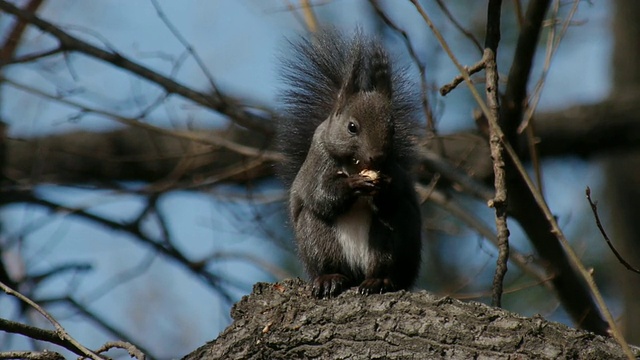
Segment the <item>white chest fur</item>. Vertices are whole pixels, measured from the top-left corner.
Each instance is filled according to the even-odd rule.
[[[372,216],[372,211],[370,206],[365,198],[359,198],[348,212],[338,218],[336,224],[337,237],[342,249],[347,262],[353,270],[359,270],[366,273],[370,258],[372,256],[369,241],[369,233]]]

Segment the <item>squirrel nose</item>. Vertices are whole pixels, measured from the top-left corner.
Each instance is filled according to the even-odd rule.
[[[384,157],[384,153],[382,152],[376,152],[369,157],[368,162],[369,167],[374,168],[378,166],[382,161]]]

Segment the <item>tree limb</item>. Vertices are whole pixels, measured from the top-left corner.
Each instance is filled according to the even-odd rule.
[[[132,73],[158,85],[170,94],[178,94],[196,103],[225,115],[239,125],[266,134],[274,134],[273,125],[270,118],[264,117],[251,112],[234,103],[232,99],[223,95],[215,96],[194,90],[135,62],[130,60],[113,50],[109,51],[101,49],[69,34],[53,24],[42,19],[30,12],[17,7],[4,0],[0,0],[0,10],[13,15],[22,20],[34,25],[44,32],[50,34],[58,40],[63,49],[70,51],[76,51],[111,64]]]
[[[551,359],[565,358],[580,359],[609,359],[620,358],[624,355],[619,345],[612,339],[547,321],[539,317],[525,318],[501,309],[474,302],[465,303],[447,297],[439,298],[424,291],[412,293],[402,291],[380,295],[360,296],[352,289],[332,300],[319,300],[311,297],[310,286],[297,279],[274,284],[256,283],[252,294],[243,298],[232,310],[233,324],[214,340],[185,356],[183,360],[208,359],[278,359],[311,358],[335,359],[350,358],[420,359],[443,358],[472,359],[484,358]],[[636,348],[634,352],[640,356],[640,350]]]
[[[96,360],[102,360],[103,358],[81,344],[69,335],[63,327],[47,312],[41,307],[30,299],[1,282],[0,283],[0,289],[8,294],[18,298],[22,301],[27,303],[34,309],[43,316],[57,329],[53,332],[37,329],[42,331],[35,331],[34,327],[6,321],[0,318],[2,324],[13,330],[23,335],[27,334],[36,336],[40,336],[39,340],[43,340],[51,342],[61,346],[81,356],[87,357]],[[56,342],[56,338],[62,341]]]

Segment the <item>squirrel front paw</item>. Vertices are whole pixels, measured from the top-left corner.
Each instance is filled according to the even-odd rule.
[[[356,191],[356,193],[368,194],[372,194],[379,190],[378,185],[364,177],[358,175],[354,175],[347,178],[347,182],[350,188]]]
[[[326,298],[335,297],[348,288],[350,282],[348,278],[344,275],[340,274],[327,274],[316,277],[313,281],[312,294],[317,298]]]
[[[357,194],[374,195],[380,188],[380,178],[377,172],[372,171],[368,170],[347,177],[347,183],[350,188],[356,191]]]
[[[373,294],[377,293],[382,294],[382,293],[395,291],[395,287],[391,279],[387,278],[366,278],[360,285],[358,289],[358,293],[365,295]]]

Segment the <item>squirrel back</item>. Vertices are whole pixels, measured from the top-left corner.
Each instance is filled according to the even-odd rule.
[[[405,72],[393,69],[389,57],[380,42],[357,32],[350,38],[334,29],[324,29],[308,39],[302,39],[291,43],[292,56],[283,62],[282,75],[288,88],[282,93],[284,116],[278,121],[277,132],[277,147],[285,156],[285,161],[278,165],[278,173],[288,187],[292,183],[308,154],[314,133],[319,126],[341,107],[347,106],[358,93],[379,93],[384,96],[380,100],[388,103],[389,108],[391,130],[381,130],[392,136],[388,157],[405,169],[409,169],[413,164],[415,157],[414,150],[417,126],[414,120],[417,106],[415,93]]]

